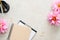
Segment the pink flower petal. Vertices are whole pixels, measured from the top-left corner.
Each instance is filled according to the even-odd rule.
[[[51,24],[55,24],[56,23],[52,20]]]

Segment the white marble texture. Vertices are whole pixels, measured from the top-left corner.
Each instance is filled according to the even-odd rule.
[[[47,20],[47,16],[50,11],[51,7],[50,9],[52,3],[53,3],[54,0],[6,0],[6,2],[10,4],[10,11],[6,14],[5,15],[1,14],[1,18],[2,17],[9,19],[11,18],[12,19],[14,23],[16,23],[21,19],[22,20],[31,26],[35,29],[37,30],[37,34],[36,35],[33,39],[34,40],[60,40],[60,27],[55,27],[50,25]],[[7,36],[6,35],[2,37],[0,35],[0,40],[5,40],[3,39]]]

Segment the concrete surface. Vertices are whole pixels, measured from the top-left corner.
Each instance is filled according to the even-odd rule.
[[[31,26],[38,31],[36,35],[33,39],[34,40],[60,40],[60,27],[55,27],[50,25],[47,20],[47,16],[50,11],[51,7],[50,9],[52,3],[53,3],[54,0],[6,0],[6,2],[10,4],[10,10],[7,14],[3,15],[5,14],[1,14],[1,17],[6,18],[8,21],[8,19],[12,19],[14,23],[16,23],[21,19],[22,20]],[[0,40],[5,40],[5,37],[6,39],[8,34],[1,36],[0,34]],[[10,26],[9,27],[10,29]]]

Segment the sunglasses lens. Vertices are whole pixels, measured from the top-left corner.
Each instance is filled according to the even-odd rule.
[[[0,13],[2,13],[1,8],[0,6]]]
[[[5,1],[2,1],[2,4],[3,12],[6,13],[9,11],[10,7]]]

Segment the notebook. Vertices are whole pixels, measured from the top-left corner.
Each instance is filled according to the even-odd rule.
[[[9,40],[32,40],[34,36],[37,32],[37,31],[32,28],[28,25],[24,23],[24,22],[20,20],[20,21],[18,24],[14,24],[11,29],[9,36]]]
[[[29,40],[32,40],[37,32],[37,31],[27,24],[21,20],[18,22],[18,25],[23,25],[25,28],[27,26],[28,27],[32,30],[31,31],[30,35]]]

